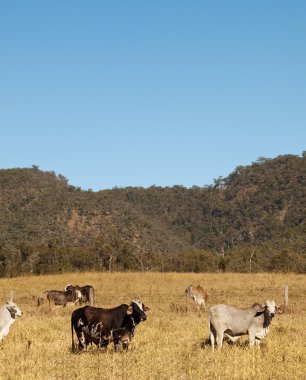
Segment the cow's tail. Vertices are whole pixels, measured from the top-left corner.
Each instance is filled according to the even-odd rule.
[[[73,322],[74,322],[73,314],[72,313],[71,320],[71,330],[72,344],[71,349],[73,354],[75,351],[74,335],[74,326]]]

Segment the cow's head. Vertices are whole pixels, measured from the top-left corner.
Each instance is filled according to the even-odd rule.
[[[189,285],[185,291],[185,294],[190,297],[194,296],[193,295],[193,290],[192,292],[193,285],[190,285],[190,287]]]
[[[64,291],[72,290],[75,289],[75,286],[71,285],[73,284],[69,284],[65,286]]]
[[[6,302],[6,304],[5,305],[10,314],[12,319],[15,319],[17,315],[18,316],[21,316],[23,313],[17,306],[13,301],[13,291],[11,290],[10,296],[10,300]]]
[[[277,310],[276,304],[274,300],[267,300],[264,306],[268,309],[270,314],[273,318],[276,312],[276,308]]]
[[[140,301],[135,299],[136,300],[133,300],[127,310],[127,314],[132,316],[136,324],[140,323],[141,321],[145,321],[147,318],[146,312],[150,311],[150,308],[146,306]]]

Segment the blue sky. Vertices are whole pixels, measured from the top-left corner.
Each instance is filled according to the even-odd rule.
[[[227,175],[239,165],[247,165],[262,156],[271,158],[284,154],[300,155],[305,150],[306,134],[306,1],[183,1],[179,0],[131,1],[76,1],[58,0],[50,2],[28,1],[0,1],[0,169],[37,165],[41,170],[53,171],[66,177],[70,184],[86,189],[100,190],[117,186],[200,186],[212,184],[214,178]]]

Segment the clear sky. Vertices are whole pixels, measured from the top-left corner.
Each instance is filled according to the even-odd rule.
[[[37,165],[42,170],[53,171],[66,177],[71,185],[94,190],[126,186],[201,186],[213,183],[213,179],[230,174],[236,166],[250,164],[262,156],[271,158],[284,154],[300,155],[305,150],[306,134],[306,1],[258,0],[254,1],[162,0],[147,1],[119,0],[0,1],[0,169]]]

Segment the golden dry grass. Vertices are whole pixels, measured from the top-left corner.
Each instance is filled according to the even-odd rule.
[[[135,273],[93,273],[77,274],[70,274],[35,277],[24,277],[9,279],[0,279],[0,295],[1,303],[8,299],[10,289],[15,289],[15,303],[24,311],[24,315],[12,326],[9,334],[0,345],[0,379],[111,379],[127,379],[131,380],[156,379],[262,379],[306,379],[306,276],[290,274],[219,274]],[[114,353],[112,345],[106,350],[98,350],[93,345],[87,353],[71,354],[70,316],[74,306],[53,309],[50,313],[47,305],[36,307],[36,298],[48,289],[62,289],[68,283],[84,285],[88,283],[95,287],[97,305],[103,307],[112,307],[138,298],[153,309],[147,321],[140,324],[128,352]],[[223,303],[244,307],[256,301],[263,302],[271,297],[279,304],[283,302],[283,286],[289,284],[290,308],[288,313],[276,316],[273,321],[268,337],[263,341],[261,349],[249,349],[245,338],[233,346],[225,343],[221,352],[212,353],[210,345],[204,343],[208,336],[207,311],[199,311],[184,295],[185,288],[191,284],[200,284],[208,289],[209,293],[208,307],[214,304]]]

